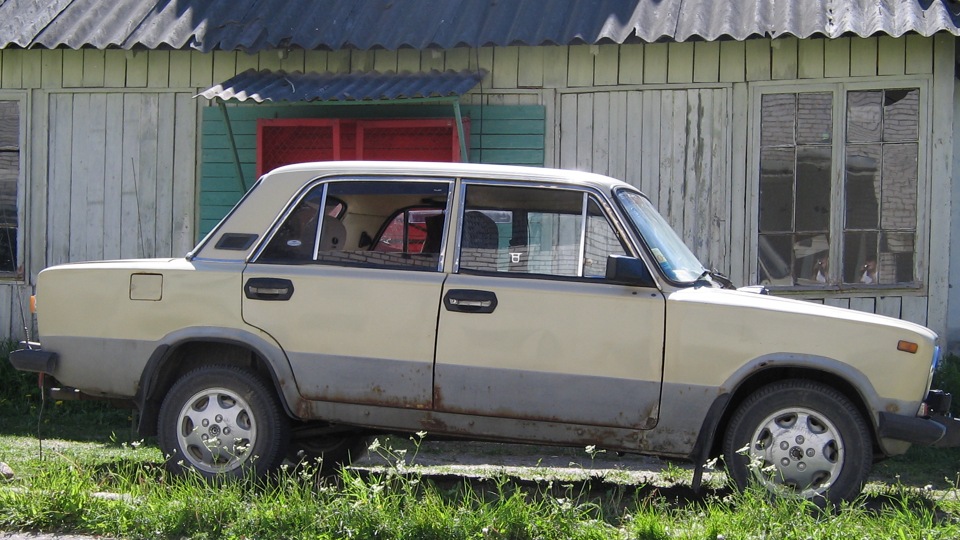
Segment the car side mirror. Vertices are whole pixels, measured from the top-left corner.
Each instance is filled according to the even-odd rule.
[[[643,287],[655,287],[656,284],[649,270],[644,262],[640,258],[618,255],[609,255],[607,259],[606,272],[606,279],[613,282],[628,285]]]

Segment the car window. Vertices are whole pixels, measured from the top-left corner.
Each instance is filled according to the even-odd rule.
[[[292,207],[256,261],[271,264],[319,264],[343,266],[359,266],[438,271],[450,182],[403,180],[371,180],[333,181],[315,186]]]
[[[583,277],[599,278],[606,277],[606,263],[609,255],[626,255],[626,251],[622,242],[595,199],[591,196],[588,201],[583,270]]]
[[[439,253],[444,229],[445,215],[443,209],[429,208],[411,208],[399,212],[389,221],[379,236],[374,247],[374,251],[393,252],[422,253]]]
[[[475,185],[465,187],[465,201],[460,234],[459,267],[461,271],[532,274],[566,277],[604,277],[607,255],[624,253],[624,247],[596,201],[586,193],[574,190]]]

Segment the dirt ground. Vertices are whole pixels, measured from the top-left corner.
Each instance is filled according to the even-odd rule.
[[[401,460],[406,471],[412,468],[425,475],[456,475],[469,478],[499,476],[506,476],[530,480],[580,480],[588,478],[602,478],[612,482],[637,485],[642,484],[671,485],[678,482],[689,484],[693,473],[693,464],[631,454],[620,454],[602,449],[534,446],[529,445],[502,443],[423,440],[418,446],[408,440],[387,438],[380,440],[380,447],[354,463],[354,467],[375,469],[395,467]],[[722,472],[706,471],[705,481],[723,481]]]

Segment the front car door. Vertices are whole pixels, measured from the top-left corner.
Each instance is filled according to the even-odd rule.
[[[437,320],[443,278],[440,249],[453,181],[444,179],[388,178],[341,178],[313,184],[294,200],[269,238],[245,269],[242,305],[244,320],[272,335],[287,354],[300,392],[306,399],[424,409],[432,406],[433,362]]]
[[[662,373],[664,326],[664,297],[657,289],[614,284],[604,279],[607,255],[636,254],[611,217],[615,211],[601,194],[565,186],[507,186],[493,182],[463,181],[454,271],[444,284],[437,345],[433,404],[437,411],[505,418],[647,430],[657,423]]]

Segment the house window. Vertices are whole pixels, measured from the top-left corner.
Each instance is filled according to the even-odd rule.
[[[18,235],[17,193],[20,170],[20,101],[0,101],[0,274],[16,274],[19,268],[17,239]]]
[[[868,287],[880,285],[916,286],[918,192],[919,186],[920,88],[856,89],[837,88],[829,91],[764,93],[760,99],[758,253],[758,281],[767,285],[794,287]]]

